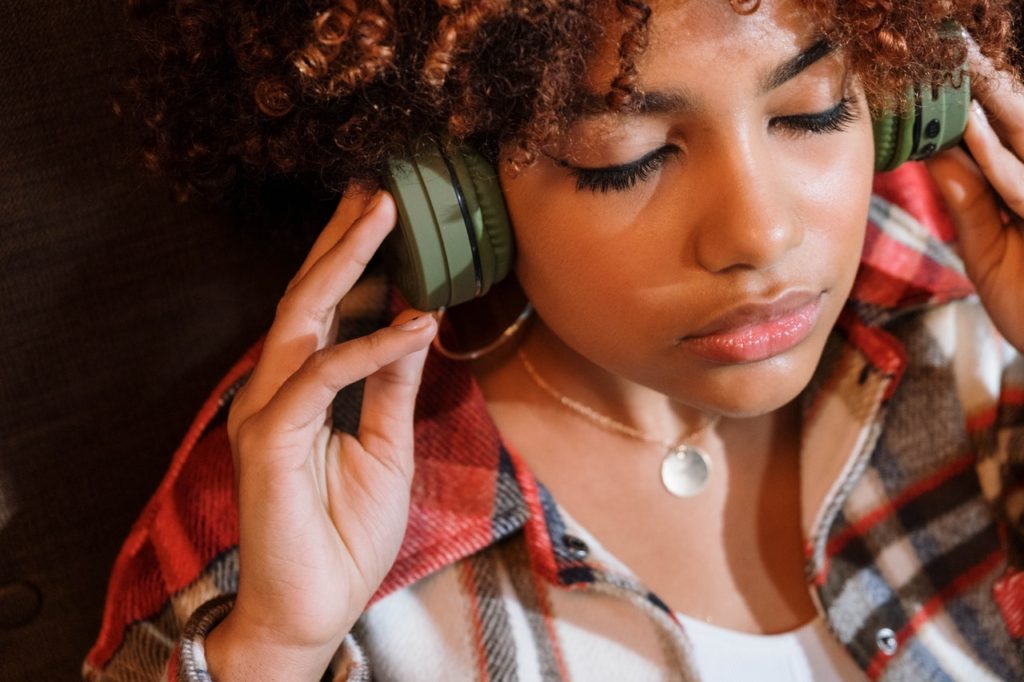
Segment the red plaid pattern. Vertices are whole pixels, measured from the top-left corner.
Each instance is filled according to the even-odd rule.
[[[835,635],[871,679],[1024,679],[1024,529],[1024,362],[990,328],[948,243],[953,232],[922,169],[912,164],[879,179],[858,280],[812,383],[805,392],[801,474],[809,590]],[[371,674],[394,679],[695,679],[688,638],[668,606],[627,573],[571,551],[571,521],[513,453],[504,446],[469,372],[433,354],[427,362],[416,419],[416,471],[408,531],[397,561],[331,666],[336,679],[368,679]],[[237,585],[237,514],[225,420],[231,398],[260,355],[257,343],[218,385],[175,454],[169,472],[133,529],[114,568],[101,633],[83,668],[87,679],[205,679],[202,638],[227,608]],[[389,312],[381,282],[366,281],[362,289],[376,291],[377,312],[342,323],[352,336],[384,322]],[[358,388],[335,403],[339,429],[358,412]],[[601,623],[614,648],[569,625],[582,619]]]

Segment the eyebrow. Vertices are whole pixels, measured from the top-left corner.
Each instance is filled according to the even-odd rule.
[[[759,94],[764,94],[779,87],[794,78],[824,57],[833,52],[833,46],[825,37],[818,40],[795,56],[772,69],[760,82]],[[683,88],[663,91],[639,92],[634,102],[625,109],[625,113],[646,114],[667,114],[692,111],[698,108],[696,99]],[[604,96],[596,93],[585,93],[583,105],[583,117],[591,117],[614,112],[609,109]]]
[[[761,84],[761,95],[779,87],[796,76],[833,51],[833,45],[823,38],[819,38],[814,44],[786,62],[775,68]]]

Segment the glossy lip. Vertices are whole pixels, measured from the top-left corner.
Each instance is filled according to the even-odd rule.
[[[823,292],[816,293],[805,290],[789,292],[768,303],[744,303],[734,307],[705,325],[679,340],[679,346],[710,361],[725,364],[735,364],[761,361],[788,351],[809,336],[817,324]]]

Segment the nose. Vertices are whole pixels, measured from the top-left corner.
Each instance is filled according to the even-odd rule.
[[[771,156],[766,146],[754,141],[734,138],[709,148],[700,172],[704,209],[700,215],[693,246],[698,264],[709,272],[720,273],[741,270],[764,270],[777,264],[804,239],[804,227],[792,198],[797,189],[794,182]]]

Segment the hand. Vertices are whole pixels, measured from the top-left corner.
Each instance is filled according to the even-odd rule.
[[[927,164],[947,204],[957,231],[966,270],[997,329],[1020,351],[1024,353],[1024,219],[1024,162],[1024,88],[1011,74],[995,70],[972,44],[969,64],[972,74],[972,89],[975,97],[964,138],[971,155],[956,147],[931,159]]]
[[[405,310],[390,327],[336,346],[337,307],[395,222],[393,198],[381,191],[372,201],[354,193],[345,196],[279,303],[260,358],[247,384],[235,397],[228,417],[228,432],[235,460],[240,506],[240,575],[237,599],[230,615],[212,632],[205,648],[214,680],[259,672],[259,677],[318,678],[394,562],[407,524],[413,464],[413,411],[427,349],[437,327],[433,316]],[[331,405],[339,389],[365,377],[366,381],[358,434],[354,436],[332,430]]]

